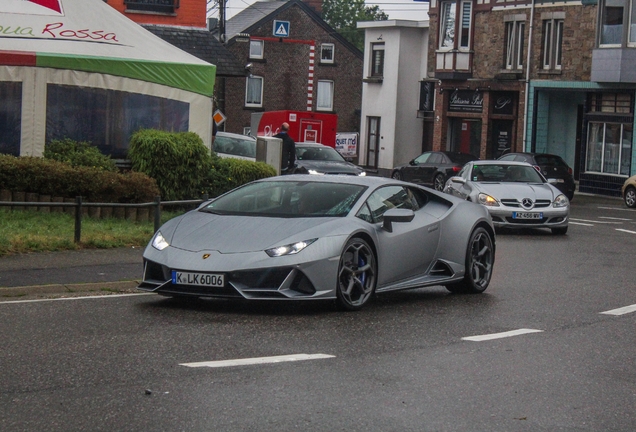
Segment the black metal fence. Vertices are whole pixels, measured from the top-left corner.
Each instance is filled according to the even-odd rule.
[[[77,197],[74,202],[28,202],[0,201],[0,207],[75,207],[75,227],[74,242],[78,244],[81,240],[82,219],[84,207],[101,207],[124,208],[153,208],[154,232],[158,230],[161,224],[161,211],[162,207],[171,206],[177,206],[198,205],[208,200],[208,196],[204,195],[200,200],[161,201],[161,197],[156,197],[153,202],[141,203],[101,203],[83,202],[81,195]]]

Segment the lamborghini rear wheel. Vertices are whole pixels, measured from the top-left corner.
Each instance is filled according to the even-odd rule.
[[[375,254],[367,242],[359,238],[353,238],[348,241],[343,250],[340,260],[338,273],[337,292],[337,303],[340,308],[351,311],[358,310],[362,308],[369,300],[373,295],[376,287],[377,265]]]

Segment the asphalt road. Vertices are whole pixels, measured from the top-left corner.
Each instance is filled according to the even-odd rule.
[[[636,314],[622,308],[636,305],[636,289],[633,278],[633,257],[636,252],[636,215],[617,200],[576,198],[573,203],[572,224],[567,236],[552,236],[549,231],[505,232],[497,236],[497,260],[491,285],[483,295],[452,295],[440,287],[383,295],[359,313],[338,313],[330,302],[302,303],[253,303],[222,301],[177,302],[154,295],[129,295],[0,303],[0,371],[0,431],[44,430],[53,431],[85,430],[290,431],[632,431],[636,430]],[[298,361],[264,363],[273,356],[290,356]],[[300,353],[317,356],[302,361]],[[257,357],[257,364],[239,364]],[[220,367],[212,361],[230,362]],[[502,338],[501,332],[514,332]]]

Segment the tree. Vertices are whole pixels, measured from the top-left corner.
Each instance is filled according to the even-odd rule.
[[[381,10],[378,5],[367,6],[363,0],[323,0],[322,9],[322,16],[325,21],[346,39],[361,50],[364,50],[364,30],[356,27],[358,21],[379,21],[388,19],[388,15]]]

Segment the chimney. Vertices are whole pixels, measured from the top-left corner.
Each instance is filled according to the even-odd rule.
[[[304,3],[313,9],[320,15],[322,15],[322,0],[303,0]]]

